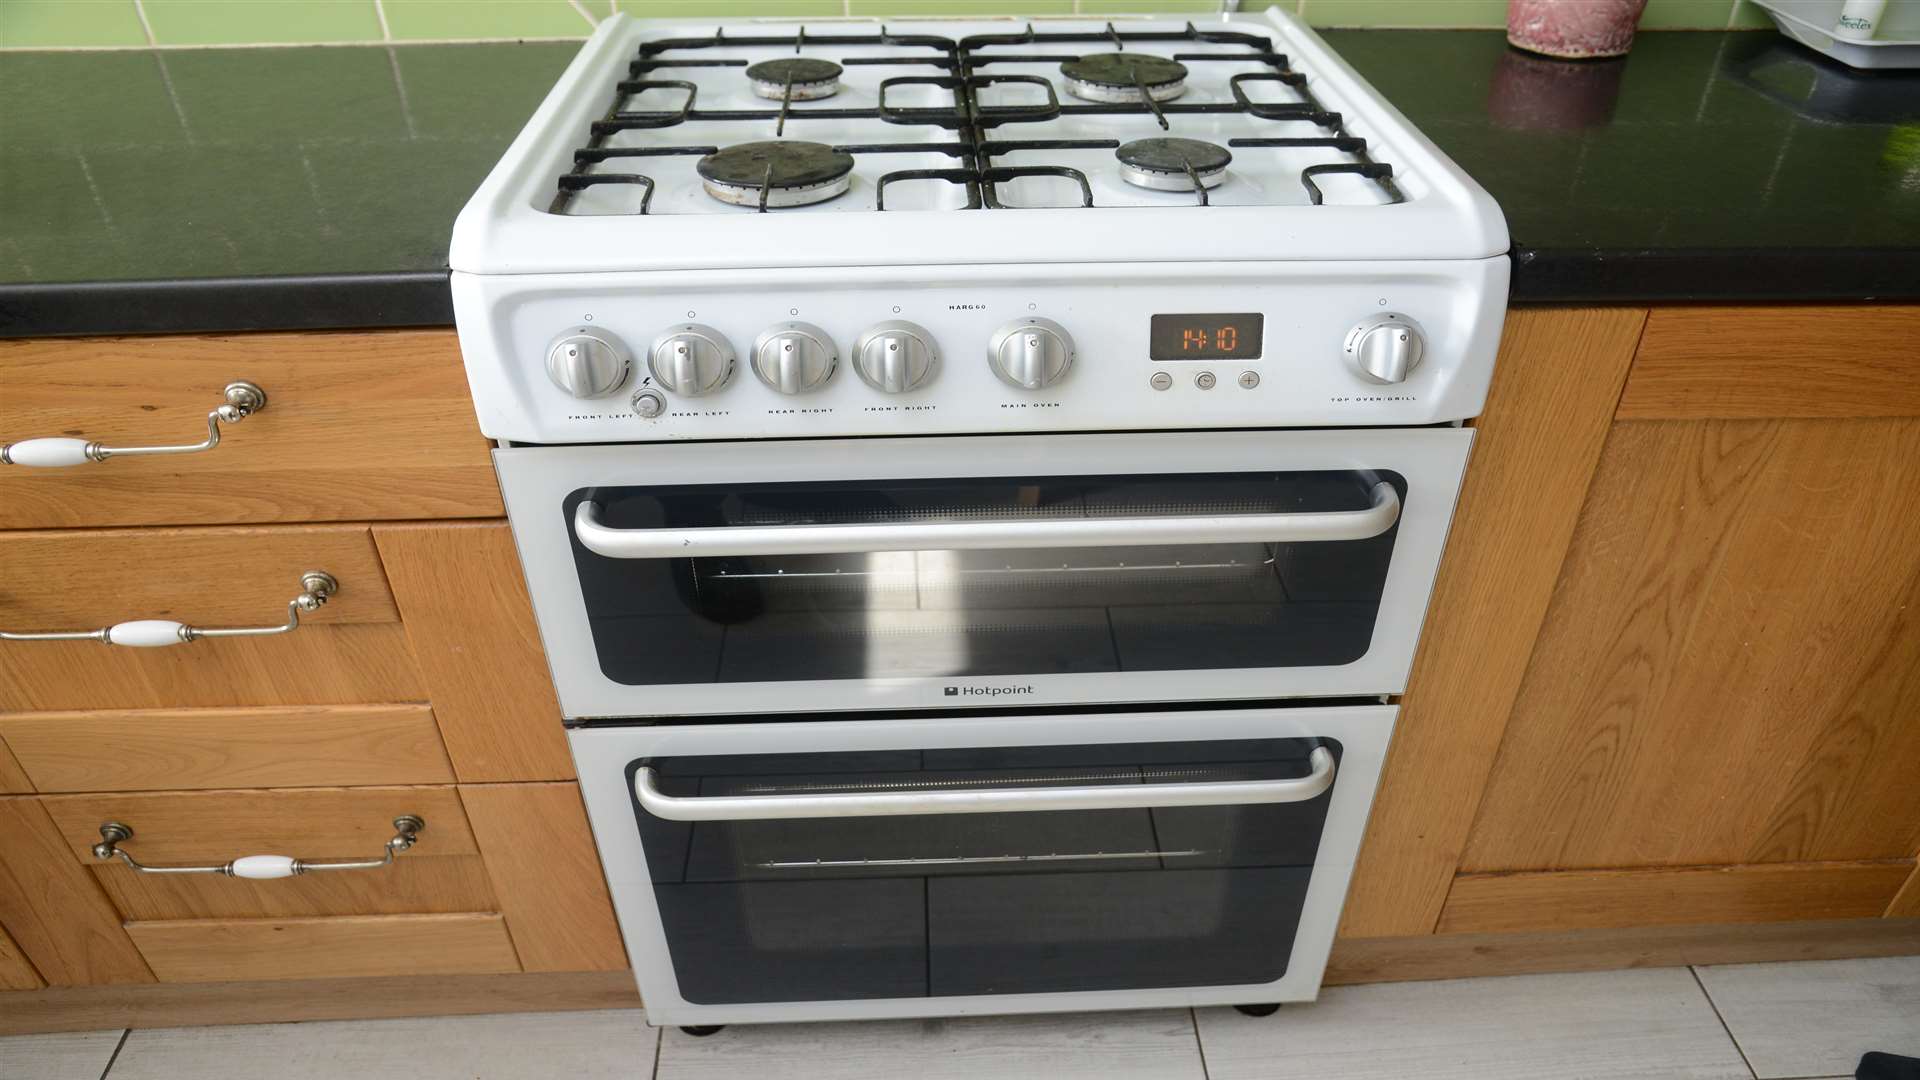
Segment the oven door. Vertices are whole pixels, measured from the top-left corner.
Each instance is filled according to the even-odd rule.
[[[1470,430],[1426,429],[1094,435],[518,448],[496,451],[498,468],[563,710],[578,718],[1385,694],[1402,690],[1470,445]]]
[[[688,1024],[1311,1000],[1317,992],[1395,713],[1391,705],[1162,712],[590,727],[571,735],[589,813],[651,1023]]]

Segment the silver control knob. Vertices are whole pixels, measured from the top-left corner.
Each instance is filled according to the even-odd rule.
[[[736,357],[732,346],[718,330],[699,324],[684,324],[663,334],[653,342],[649,357],[649,368],[655,380],[668,391],[691,397],[704,395],[724,387],[733,375]]]
[[[1398,313],[1384,313],[1370,318],[1353,327],[1345,337],[1344,353],[1348,361],[1363,379],[1378,384],[1396,384],[1404,381],[1421,362],[1424,351],[1424,336],[1419,326],[1406,316]]]
[[[855,370],[868,385],[884,393],[895,394],[914,390],[929,381],[937,369],[939,358],[933,338],[926,330],[908,321],[889,320],[875,325],[864,332],[855,343],[853,361]]]
[[[989,343],[989,363],[998,377],[1010,385],[1027,390],[1039,390],[1058,382],[1069,373],[1075,354],[1072,338],[1063,327],[1049,319],[1030,317],[1005,325],[995,332]]]
[[[568,331],[553,342],[546,356],[547,371],[554,384],[579,399],[604,397],[616,390],[627,380],[630,364],[629,352],[620,340],[603,330],[583,328]]]
[[[818,327],[806,323],[790,322],[766,330],[755,340],[752,357],[753,371],[763,383],[782,394],[793,395],[806,393],[823,387],[836,372],[838,361],[837,351],[830,336]]]

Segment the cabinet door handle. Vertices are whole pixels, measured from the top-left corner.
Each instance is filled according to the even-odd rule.
[[[119,822],[105,822],[99,828],[102,840],[91,849],[95,857],[103,861],[118,858],[139,873],[160,874],[219,874],[232,877],[260,880],[276,879],[323,871],[378,870],[391,865],[398,854],[407,851],[417,843],[418,835],[425,827],[424,819],[409,813],[392,819],[395,835],[386,842],[380,857],[364,860],[311,861],[276,855],[249,855],[218,865],[152,866],[141,863],[119,846],[134,835],[132,827]]]
[[[200,443],[159,446],[109,447],[101,443],[73,437],[42,437],[0,445],[0,463],[33,467],[64,467],[104,461],[111,457],[194,453],[212,449],[220,443],[220,423],[236,423],[267,407],[267,396],[260,387],[250,382],[234,381],[224,388],[225,402],[207,414],[207,437]]]
[[[301,613],[317,611],[340,588],[337,579],[323,571],[306,571],[301,578],[302,592],[288,602],[286,621],[280,625],[230,628],[202,628],[170,620],[131,620],[94,630],[38,632],[0,632],[0,641],[22,641],[95,640],[112,645],[135,647],[155,647],[188,643],[204,638],[269,636],[290,632],[298,627]]]

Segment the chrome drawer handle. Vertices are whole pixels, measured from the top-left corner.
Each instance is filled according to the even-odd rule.
[[[581,544],[601,557],[633,559],[856,553],[885,551],[1144,546],[1214,543],[1348,541],[1376,537],[1394,525],[1401,512],[1401,501],[1394,487],[1381,481],[1370,489],[1370,506],[1364,510],[1254,514],[1209,514],[1098,518],[1041,518],[1003,521],[624,529],[604,525],[599,504],[585,500],[575,509],[574,531]]]
[[[644,765],[635,771],[633,784],[639,803],[646,812],[660,819],[689,822],[1049,811],[1061,811],[1262,804],[1308,801],[1326,792],[1334,782],[1336,767],[1332,751],[1317,746],[1309,753],[1310,775],[1296,779],[1223,781],[1170,784],[1127,784],[1015,789],[952,790],[905,793],[857,793],[699,797],[670,796],[657,790],[653,768]]]
[[[288,602],[286,622],[272,626],[228,628],[202,628],[170,620],[132,620],[95,630],[43,632],[0,632],[0,640],[15,641],[94,640],[113,645],[136,647],[157,647],[188,643],[204,638],[269,636],[291,632],[298,627],[301,613],[317,611],[340,588],[337,579],[323,571],[306,571],[301,578],[302,592]]]
[[[64,437],[33,438],[9,444],[0,444],[0,463],[33,467],[64,467],[104,461],[112,457],[193,453],[213,449],[221,440],[220,423],[236,423],[267,407],[267,396],[261,388],[251,382],[235,381],[224,387],[225,402],[207,414],[207,439],[197,444],[133,447],[110,447],[80,438]]]
[[[310,861],[275,855],[244,856],[220,865],[152,866],[141,863],[119,846],[134,836],[132,827],[118,822],[103,823],[99,829],[102,840],[91,849],[97,859],[107,861],[116,857],[138,872],[153,874],[215,874],[255,880],[270,880],[323,871],[378,870],[391,865],[398,854],[413,848],[425,826],[424,820],[416,815],[402,815],[393,820],[395,835],[386,842],[381,856],[373,859],[338,861]]]

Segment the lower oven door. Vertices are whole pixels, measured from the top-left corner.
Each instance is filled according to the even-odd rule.
[[[1310,1000],[1316,995],[1395,714],[1391,705],[577,729],[571,736],[585,798],[650,1021],[673,1024],[906,1016]]]
[[[574,717],[618,717],[1279,698],[1391,694],[1403,688],[1473,434],[1461,428],[1179,433],[518,448],[497,451],[498,468],[564,714]]]

